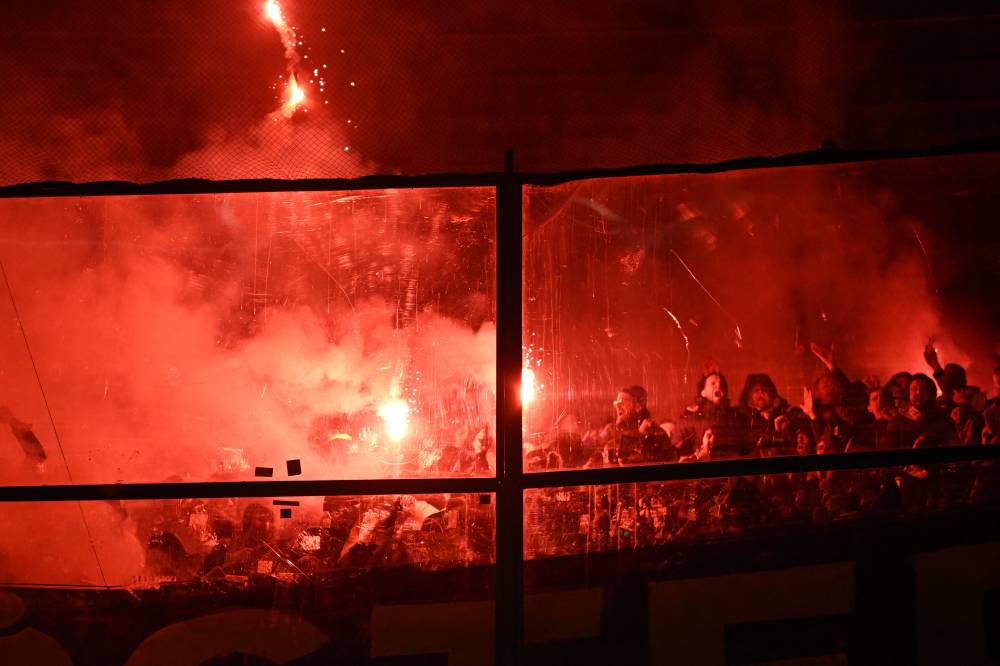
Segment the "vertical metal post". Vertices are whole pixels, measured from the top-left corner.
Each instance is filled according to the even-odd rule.
[[[497,285],[497,431],[497,475],[498,487],[496,529],[496,611],[495,634],[496,665],[511,666],[521,663],[523,649],[523,557],[522,434],[521,407],[519,393],[522,357],[522,185],[519,177],[514,171],[512,150],[505,153],[505,171],[497,189],[496,275]]]

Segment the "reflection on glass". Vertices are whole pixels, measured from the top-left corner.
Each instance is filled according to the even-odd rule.
[[[285,477],[286,460],[300,460],[301,478],[491,475],[495,459],[495,231],[493,193],[491,189],[460,189],[8,200],[0,203],[6,231],[0,242],[0,257],[9,283],[0,284],[0,340],[6,361],[0,380],[0,421],[10,426],[13,444],[0,449],[0,483],[90,482],[253,479],[256,468],[271,468],[275,477]]]
[[[270,661],[285,663],[311,654],[310,663],[363,662],[375,654],[412,654],[427,651],[427,632],[434,634],[434,652],[475,651],[478,663],[488,663],[492,649],[488,629],[493,606],[495,503],[493,495],[403,496],[199,499],[115,502],[42,502],[4,505],[5,517],[0,533],[0,628],[44,636],[48,646],[57,645],[71,658],[58,660],[28,651],[30,663],[220,663]],[[14,627],[19,608],[26,623]]]
[[[534,399],[524,407],[525,469],[536,470],[996,442],[1000,431],[1000,366],[991,336],[1000,326],[992,287],[1000,278],[995,260],[997,232],[990,224],[1000,156],[979,155],[717,174],[614,178],[526,188],[525,199],[523,362],[534,375]]]
[[[494,561],[495,504],[492,495],[399,495],[389,496],[313,497],[290,499],[200,499],[112,502],[13,503],[0,538],[0,584],[155,587],[164,583],[182,583],[196,586],[231,585],[235,589],[276,580],[295,584],[321,583],[325,577],[347,575],[352,571],[386,568],[432,571],[490,564]]]
[[[676,543],[750,537],[762,532],[865,520],[892,521],[930,515],[964,506],[1000,506],[1000,464],[985,462],[863,470],[829,471],[685,481],[529,490],[525,494],[525,552],[527,559],[659,546]]]

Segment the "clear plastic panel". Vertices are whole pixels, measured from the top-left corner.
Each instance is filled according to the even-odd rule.
[[[31,663],[59,663],[52,654],[65,654],[74,663],[241,663],[233,653],[283,663],[309,655],[317,661],[445,653],[463,663],[490,663],[492,655],[495,560],[495,498],[492,494],[456,495],[321,497],[8,504],[0,544],[0,628],[12,630],[33,650]]]
[[[997,407],[988,413],[989,400],[1000,396],[1000,359],[994,355],[1000,323],[996,301],[998,235],[991,221],[998,204],[996,154],[809,167],[739,171],[720,174],[612,178],[526,188],[525,201],[523,361],[532,390],[525,401],[526,470],[544,469],[913,446],[923,434],[922,445],[995,441],[1000,429]],[[902,371],[936,376],[921,388],[930,401],[917,406]],[[968,385],[960,388],[949,364],[962,366]],[[924,358],[929,339],[943,374]],[[958,414],[951,410],[955,402],[968,403]]]
[[[525,494],[525,556],[532,559],[716,542],[720,540],[748,541],[778,535],[785,540],[805,542],[827,527],[860,524],[871,526],[906,523],[974,507],[995,509],[1000,506],[1000,467],[993,461],[983,462],[767,475],[685,481],[655,482],[529,490]]]
[[[453,189],[8,200],[0,202],[5,231],[0,243],[0,256],[7,280],[0,287],[0,334],[6,358],[0,380],[0,412],[11,429],[0,455],[0,483],[204,481],[253,479],[257,468],[270,468],[275,478],[342,478],[493,474],[495,415],[495,209],[493,189]]]

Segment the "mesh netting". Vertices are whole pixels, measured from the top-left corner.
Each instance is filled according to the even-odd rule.
[[[901,2],[874,7],[846,0],[809,7],[787,1],[743,4],[722,0],[679,9],[654,1],[583,8],[576,2],[443,3],[332,3],[315,0],[284,0],[279,9],[288,31],[266,17],[264,0],[205,3],[147,2],[140,6],[118,0],[96,7],[82,3],[18,4],[5,17],[5,102],[0,109],[0,184],[55,179],[86,181],[105,179],[346,177],[374,173],[500,170],[504,148],[514,149],[518,168],[534,171],[618,166],[654,162],[715,161],[748,155],[772,155],[812,149],[827,139],[846,147],[885,147],[941,144],[1000,133],[997,60],[1000,19],[972,1],[918,9]],[[292,75],[305,97],[293,110],[286,105]]]

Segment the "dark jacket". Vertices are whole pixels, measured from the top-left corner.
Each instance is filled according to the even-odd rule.
[[[644,409],[638,415],[627,423],[614,428],[613,456],[617,459],[611,462],[631,463],[672,460],[676,458],[673,447],[666,433],[656,422],[652,420],[648,411]]]
[[[922,412],[911,406],[900,412],[889,424],[887,430],[887,437],[896,448],[912,448],[916,445],[925,446],[947,446],[959,444],[957,432],[954,424],[947,413],[935,407]]]
[[[788,409],[788,403],[784,398],[778,397],[773,402],[769,410],[760,410],[747,404],[742,404],[736,408],[737,418],[744,426],[750,443],[757,448],[765,448],[783,440],[775,428],[775,422],[778,417],[785,415]]]
[[[691,455],[700,447],[706,430],[711,429],[715,435],[715,443],[712,457],[729,457],[750,455],[754,443],[750,441],[746,419],[726,402],[716,405],[703,398],[699,398],[695,404],[688,407],[680,414],[677,430],[679,434],[675,447],[679,455]]]

